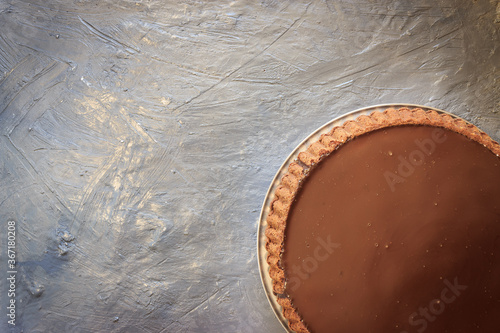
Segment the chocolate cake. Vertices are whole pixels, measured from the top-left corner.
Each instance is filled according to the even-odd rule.
[[[298,332],[396,332],[400,333],[423,332],[499,332],[500,321],[500,145],[476,127],[458,118],[432,111],[403,108],[371,113],[334,128],[298,156],[298,160],[290,164],[276,191],[267,220],[266,245],[274,293],[291,330]]]

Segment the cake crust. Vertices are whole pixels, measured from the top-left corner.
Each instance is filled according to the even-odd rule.
[[[444,128],[463,135],[468,138],[479,143],[490,150],[496,155],[500,157],[500,145],[475,126],[461,119],[455,118],[447,114],[441,114],[435,111],[425,111],[419,108],[410,109],[406,108],[389,108],[381,112],[376,111],[367,116],[363,115],[354,120],[347,121],[343,125],[335,127],[326,134],[322,135],[319,140],[311,144],[305,151],[300,153],[296,161],[289,164],[287,172],[281,179],[279,185],[274,193],[274,198],[271,204],[271,209],[267,217],[267,228],[265,232],[266,238],[267,261],[270,267],[269,272],[272,281],[274,293],[291,330],[298,332],[310,332],[286,293],[286,279],[285,272],[281,264],[281,256],[283,252],[286,224],[291,207],[302,182],[307,176],[310,170],[324,158],[343,145],[356,137],[377,130],[396,126],[411,125],[424,125]]]

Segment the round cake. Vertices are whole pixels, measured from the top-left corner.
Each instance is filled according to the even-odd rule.
[[[266,241],[267,258],[274,293],[291,330],[298,332],[385,332],[409,333],[414,332],[486,333],[499,331],[500,321],[500,145],[473,125],[444,113],[405,108],[391,109],[375,112],[334,128],[311,145],[290,164],[276,191],[267,220]]]

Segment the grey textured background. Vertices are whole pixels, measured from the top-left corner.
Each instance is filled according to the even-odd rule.
[[[269,184],[284,159],[309,133],[328,121],[351,110],[375,104],[401,102],[428,105],[463,116],[498,140],[500,136],[500,2],[492,0],[364,1],[241,1],[227,2],[112,0],[35,1],[1,0],[0,5],[0,139],[0,296],[2,310],[7,304],[6,224],[10,219],[17,222],[17,326],[7,326],[6,309],[0,312],[1,331],[23,332],[283,332],[262,289],[257,263],[256,241],[259,212]]]

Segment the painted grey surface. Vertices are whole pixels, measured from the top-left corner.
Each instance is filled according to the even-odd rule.
[[[476,124],[496,139],[500,139],[500,5],[498,1],[268,1],[200,2],[108,0],[0,1],[0,183],[1,309],[7,307],[7,221],[17,222],[17,315],[15,328],[7,324],[6,310],[0,311],[3,332],[283,332],[262,289],[257,263],[256,242],[258,217],[267,188],[283,160],[303,138],[322,124],[349,111],[374,104],[400,102],[428,105],[454,113]]]

